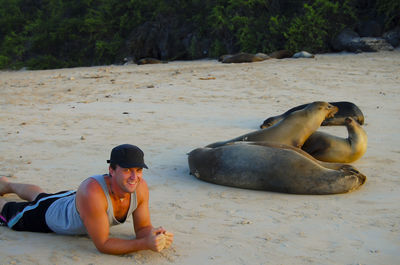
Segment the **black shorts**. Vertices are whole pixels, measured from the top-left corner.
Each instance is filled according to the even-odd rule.
[[[4,206],[1,212],[1,215],[9,228],[18,231],[45,232],[53,232],[47,225],[45,219],[45,215],[47,210],[52,203],[58,199],[74,194],[76,192],[70,191],[64,191],[53,194],[41,193],[36,197],[34,201],[30,202],[7,202]]]

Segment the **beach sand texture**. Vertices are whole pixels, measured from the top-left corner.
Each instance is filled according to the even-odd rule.
[[[233,64],[221,64],[215,60],[179,61],[156,65],[105,66],[39,71],[0,71],[0,174],[10,176],[12,181],[36,183],[50,192],[77,188],[80,182],[89,176],[108,172],[107,160],[112,147],[125,142],[142,147],[149,170],[143,171],[150,188],[150,209],[153,226],[162,226],[174,233],[175,241],[171,247],[159,253],[144,251],[121,256],[100,254],[88,237],[66,236],[13,231],[0,226],[0,264],[255,264],[398,264],[400,260],[400,103],[400,50],[391,52],[317,55],[314,59],[273,59],[255,63]],[[190,175],[187,162],[187,153],[193,149],[217,141],[229,139],[257,129],[267,117],[280,114],[292,107],[317,100],[328,101],[351,101],[359,106],[365,117],[364,128],[368,135],[368,149],[363,158],[351,164],[367,176],[367,183],[352,193],[326,196],[296,195],[231,188],[203,182]],[[126,224],[111,228],[111,235],[126,238],[133,238],[132,219]],[[320,129],[347,138],[347,130],[343,126]],[[15,196],[5,196],[11,200]]]

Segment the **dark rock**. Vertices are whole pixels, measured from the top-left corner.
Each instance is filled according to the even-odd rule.
[[[360,37],[381,37],[382,35],[382,25],[378,22],[374,20],[371,20],[367,21],[361,22],[357,25],[356,30]]]
[[[331,43],[333,50],[338,51],[340,51],[349,50],[347,49],[352,46],[356,49],[352,51],[356,51],[358,49],[355,47],[355,43],[359,41],[360,37],[357,33],[352,30],[348,28],[346,28],[341,32],[333,39]]]
[[[399,26],[394,29],[384,33],[383,36],[384,39],[394,47],[396,47],[400,45],[400,26]]]

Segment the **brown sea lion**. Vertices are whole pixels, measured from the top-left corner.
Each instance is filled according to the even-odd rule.
[[[318,160],[314,157],[312,156],[308,153],[301,149],[296,147],[283,144],[279,144],[268,142],[235,142],[230,144],[237,144],[244,143],[256,145],[265,146],[275,148],[280,148],[292,150],[319,164],[321,166],[329,169],[345,171],[352,171],[356,173],[361,173],[355,168],[349,164],[340,163],[332,162],[326,162]]]
[[[281,59],[287,58],[291,58],[293,56],[293,52],[292,52],[288,50],[280,50],[273,52],[270,54],[269,53],[270,58]]]
[[[219,61],[220,61],[223,63],[247,63],[254,62],[263,61],[269,58],[269,56],[265,54],[261,53],[254,54],[246,53],[242,53],[244,52],[236,54],[229,55],[225,55],[221,56]]]
[[[245,143],[233,143],[214,148],[198,148],[190,152],[188,158],[190,173],[199,179],[216,184],[241,188],[272,191],[299,194],[333,194],[350,192],[358,188],[366,181],[366,177],[356,169],[348,165],[338,166],[338,169],[332,169],[325,167],[306,155],[303,155],[301,150],[293,147],[284,148],[282,144],[280,148],[272,146],[268,143],[257,144]]]
[[[322,132],[315,132],[307,139],[302,147],[302,149],[320,161],[342,163],[349,163],[355,161],[364,155],[367,149],[367,135],[361,125],[352,118],[350,116],[344,120],[348,131],[348,138],[343,138],[335,136]]]
[[[308,137],[317,130],[324,119],[331,117],[337,112],[337,107],[334,106],[326,102],[317,101],[310,104],[304,108],[291,113],[275,125],[268,128],[252,132],[232,139],[227,141],[217,142],[209,145],[206,147],[216,147],[237,141],[252,141],[259,142],[263,141],[284,144],[294,146],[300,148]]]
[[[322,126],[332,125],[345,125],[345,118],[350,117],[356,120],[359,124],[364,125],[364,116],[361,110],[352,102],[341,101],[339,102],[328,102],[338,108],[338,112],[334,116],[323,121]],[[304,104],[295,107],[291,109],[280,115],[270,117],[263,122],[260,126],[261,129],[267,128],[275,124],[287,116],[291,113],[298,110],[305,108],[308,104]]]
[[[155,64],[168,63],[154,58],[143,58],[137,61],[138,66],[139,65],[150,64]]]

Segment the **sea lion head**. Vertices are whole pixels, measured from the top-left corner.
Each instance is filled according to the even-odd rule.
[[[281,119],[277,119],[276,117],[271,117],[267,119],[263,122],[264,123],[260,125],[260,128],[263,129],[270,127],[279,121]]]
[[[337,113],[339,109],[335,106],[327,102],[321,101],[315,101],[307,106],[306,109],[307,109],[311,111],[317,110],[326,112],[325,113],[325,118],[331,118],[335,116],[333,115]]]

